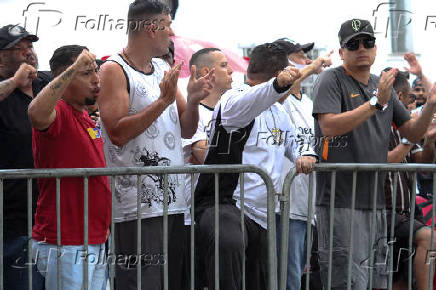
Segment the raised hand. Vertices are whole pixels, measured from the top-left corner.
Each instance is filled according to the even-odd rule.
[[[422,68],[416,57],[417,56],[413,53],[406,53],[404,56],[404,58],[408,63],[410,67],[409,68],[405,67],[404,67],[406,71],[408,71],[416,76],[421,78],[422,76]]]
[[[160,84],[159,85],[161,92],[159,99],[163,100],[167,106],[174,102],[176,98],[177,88],[177,83],[180,72],[181,67],[183,64],[183,62],[171,68],[169,72],[164,72],[164,76]]]
[[[390,100],[392,91],[393,84],[395,80],[395,78],[399,70],[394,68],[386,72],[382,72],[382,74],[379,81],[378,88],[378,100],[379,104],[384,105]]]
[[[84,49],[81,54],[77,57],[75,63],[74,61],[73,67],[78,71],[84,71],[88,70],[91,66],[95,64],[95,62],[96,56],[88,51],[89,50]]]
[[[213,88],[213,83],[215,79],[215,70],[213,69],[210,70],[209,73],[204,76],[197,79],[196,76],[196,67],[197,66],[193,65],[190,70],[191,74],[188,84],[187,88],[188,96],[188,102],[199,105],[200,101],[208,96]]]
[[[436,104],[436,83],[433,83],[433,84],[429,92],[429,95],[427,99],[427,103],[432,104]]]
[[[36,69],[32,66],[26,63],[23,63],[15,73],[13,77],[13,80],[18,88],[27,88],[31,86],[33,80],[37,77],[37,73]]]
[[[315,74],[318,74],[322,72],[325,67],[328,67],[332,65],[331,55],[333,54],[334,50],[331,50],[330,52],[323,56],[318,57],[312,64],[313,68]]]
[[[301,74],[299,70],[293,66],[289,66],[287,67],[281,71],[277,77],[277,81],[279,86],[282,87],[286,87],[292,85],[296,79],[300,78]]]

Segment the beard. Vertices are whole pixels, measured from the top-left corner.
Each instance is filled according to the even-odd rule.
[[[85,99],[85,105],[90,106],[88,105],[93,105],[95,104],[97,100],[96,99],[92,99],[87,97]]]

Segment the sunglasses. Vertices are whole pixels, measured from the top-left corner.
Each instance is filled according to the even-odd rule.
[[[367,49],[374,48],[375,44],[375,38],[373,38],[367,37],[369,38],[357,39],[352,39],[346,43],[345,42],[344,47],[351,51],[355,51],[359,49],[360,45],[361,42],[366,50]]]

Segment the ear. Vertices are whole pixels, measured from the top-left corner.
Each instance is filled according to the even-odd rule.
[[[396,91],[397,97],[398,95],[399,100],[403,100],[402,99],[404,95],[402,91]]]
[[[340,48],[339,51],[339,53],[341,60],[344,60],[343,55],[344,51],[343,53],[343,48]]]
[[[210,70],[208,67],[202,67],[200,70],[199,75],[202,77],[208,74]]]

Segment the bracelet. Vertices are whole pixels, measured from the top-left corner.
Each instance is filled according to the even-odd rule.
[[[407,139],[406,138],[402,138],[401,140],[401,144],[406,145],[414,146],[415,144],[411,142]]]

